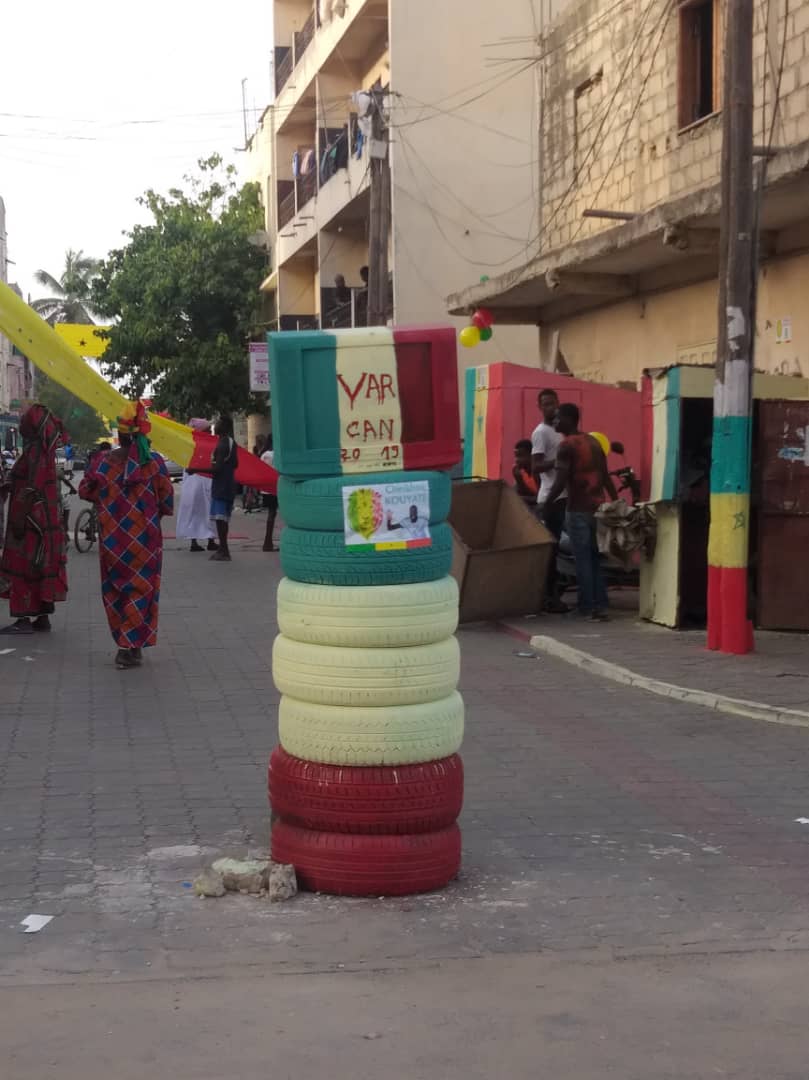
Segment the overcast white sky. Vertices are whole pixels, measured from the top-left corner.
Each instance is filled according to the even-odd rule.
[[[271,7],[269,0],[141,0],[131,5],[102,0],[40,0],[38,4],[4,3],[0,15],[0,195],[5,201],[10,264],[8,276],[35,297],[44,293],[32,278],[40,266],[59,277],[67,247],[101,258],[125,241],[121,233],[147,218],[135,199],[149,186],[161,191],[179,184],[198,159],[217,151],[237,166],[243,155],[233,150],[244,145],[240,81],[246,77],[250,119],[268,103],[270,93]]]

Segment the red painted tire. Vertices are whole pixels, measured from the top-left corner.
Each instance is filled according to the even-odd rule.
[[[308,829],[357,834],[391,834],[424,833],[446,828],[455,822],[461,811],[463,800],[463,765],[458,755],[422,764],[396,767],[343,767],[309,762],[293,756],[278,746],[271,756],[268,773],[269,796],[273,811],[287,823]]]
[[[409,895],[438,889],[452,880],[459,872],[461,857],[461,835],[457,825],[436,832],[418,834],[362,836],[307,830],[276,820],[272,832],[272,861],[294,865],[300,888],[335,895],[360,896],[386,896]]]

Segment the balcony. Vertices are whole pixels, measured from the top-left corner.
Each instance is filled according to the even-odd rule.
[[[296,213],[296,200],[295,181],[291,180],[279,180],[277,184],[278,206],[278,229],[279,231],[292,221]]]
[[[317,25],[315,8],[313,6],[301,29],[292,33],[292,46],[276,46],[274,51],[275,67],[275,87],[276,97],[280,94],[296,67],[300,62],[314,37]]]
[[[347,288],[325,287],[320,289],[321,301],[321,328],[325,330],[343,328],[353,328],[367,325],[368,296],[367,288]]]

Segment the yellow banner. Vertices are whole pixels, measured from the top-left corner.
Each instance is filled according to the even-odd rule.
[[[99,336],[99,331],[105,331],[112,328],[108,326],[97,326],[93,324],[78,324],[56,323],[54,328],[59,337],[64,341],[79,355],[86,358],[100,358],[106,350],[108,343],[107,339]]]
[[[11,341],[36,367],[103,416],[115,420],[121,413],[127,399],[89,365],[53,329],[8,286],[0,281],[0,329]],[[190,428],[150,413],[152,426],[151,441],[157,451],[184,466],[190,462],[194,449],[193,433]]]

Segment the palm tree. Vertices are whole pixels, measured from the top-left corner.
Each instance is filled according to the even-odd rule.
[[[42,268],[35,273],[35,280],[50,290],[52,295],[33,301],[32,307],[48,322],[90,323],[94,321],[90,304],[92,282],[99,270],[100,261],[84,255],[82,251],[74,251],[70,248],[65,254],[65,268],[59,280]]]

